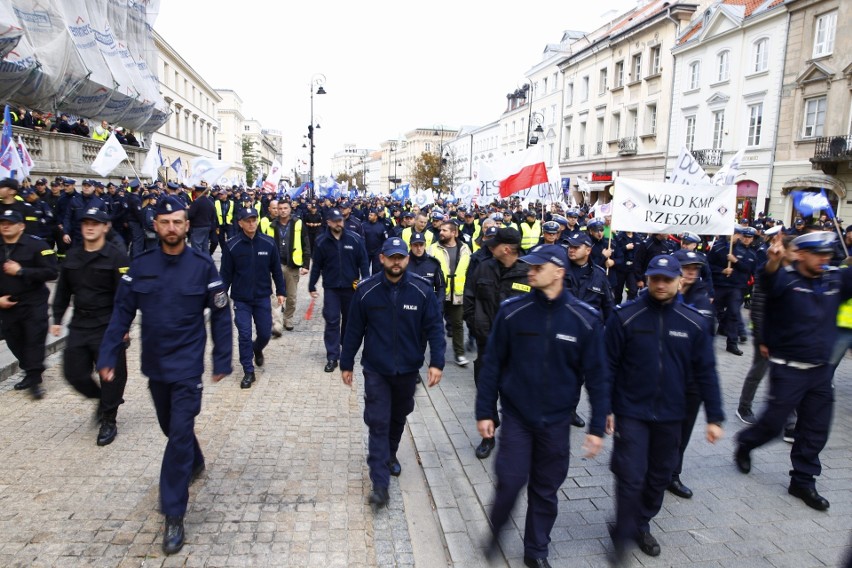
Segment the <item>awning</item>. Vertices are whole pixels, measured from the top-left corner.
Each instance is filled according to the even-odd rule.
[[[840,200],[845,199],[847,193],[845,183],[833,176],[822,174],[810,174],[791,179],[784,183],[782,187],[782,195],[788,195],[791,191],[798,190],[813,190],[826,189],[834,193]]]

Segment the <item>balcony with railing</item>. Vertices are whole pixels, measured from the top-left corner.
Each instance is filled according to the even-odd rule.
[[[600,155],[603,153],[603,149],[604,143],[603,141],[598,141],[597,143],[596,141],[595,155]]]
[[[625,137],[618,140],[618,155],[635,155],[637,151],[637,137]]]
[[[20,134],[35,164],[29,178],[65,176],[76,178],[100,178],[91,168],[92,163],[103,145],[103,142],[75,135],[45,132],[19,127],[13,127],[14,140]],[[125,177],[135,178],[134,167],[137,172],[141,169],[147,152],[145,148],[123,146],[130,159],[122,162],[108,177],[114,179]]]
[[[585,155],[585,144],[580,144],[579,146],[578,157],[584,157]]]
[[[814,156],[810,159],[813,169],[818,169],[829,175],[836,175],[838,163],[852,162],[852,135],[835,135],[837,136],[820,137],[816,139],[815,143]]]
[[[698,163],[703,166],[722,166],[722,149],[714,149],[709,149],[691,150],[693,156]]]

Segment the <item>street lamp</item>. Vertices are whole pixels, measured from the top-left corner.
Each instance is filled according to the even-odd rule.
[[[389,156],[393,163],[394,169],[394,173],[393,177],[389,177],[389,182],[394,184],[393,188],[395,191],[400,180],[397,176],[397,167],[398,163],[395,158],[395,154],[398,146],[398,141],[394,140],[389,142]],[[390,170],[390,162],[388,165],[389,172]]]
[[[529,148],[530,145],[534,145],[538,143],[539,137],[544,131],[542,125],[544,121],[544,117],[542,113],[531,111],[529,119],[528,128],[526,148]],[[531,128],[535,122],[535,128]]]
[[[313,104],[314,92],[316,86],[316,95],[322,95],[327,94],[323,87],[326,80],[325,75],[319,73],[312,76],[310,86],[310,122],[308,126],[309,152],[310,160],[310,178],[311,186],[310,197],[314,199],[316,195],[315,180],[314,153],[315,149],[314,138],[314,108]],[[315,128],[319,128],[318,123]]]
[[[438,155],[439,160],[438,165],[439,165],[438,176],[438,185],[437,185],[439,193],[443,187],[443,178],[442,180],[443,168],[444,162],[446,161],[443,155],[443,139],[445,130],[441,124],[438,128],[436,126],[432,136],[440,136],[440,141]]]

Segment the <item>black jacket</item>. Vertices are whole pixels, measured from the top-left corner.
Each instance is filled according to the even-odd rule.
[[[7,245],[0,241],[0,267],[9,259],[18,262],[22,267],[19,275],[8,275],[0,269],[0,295],[10,295],[13,301],[18,301],[17,305],[2,311],[2,317],[13,317],[18,307],[32,306],[47,302],[50,293],[45,283],[56,278],[58,274],[56,256],[54,251],[48,247],[45,241],[30,235],[22,234],[16,243]]]
[[[53,300],[53,318],[55,325],[61,322],[73,296],[74,300],[74,312],[69,328],[93,328],[106,327],[109,323],[113,308],[115,295],[120,283],[121,276],[127,272],[130,264],[125,252],[107,241],[98,252],[85,252],[83,247],[75,247],[70,249],[61,267],[59,278]]]
[[[476,338],[481,341],[487,340],[501,303],[506,299],[528,293],[532,290],[528,283],[527,275],[529,268],[528,264],[517,261],[509,268],[504,267],[498,260],[492,257],[484,261],[476,268],[476,272],[468,278],[465,287],[463,301],[464,318],[469,328]]]

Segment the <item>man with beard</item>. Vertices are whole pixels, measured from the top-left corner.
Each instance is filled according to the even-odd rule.
[[[463,294],[465,286],[465,281],[471,253],[467,245],[457,239],[458,233],[458,226],[453,221],[443,221],[440,226],[438,241],[429,248],[429,253],[439,261],[446,281],[444,304],[444,312],[446,320],[451,327],[451,334],[456,365],[463,367],[469,363],[465,356],[463,305]]]
[[[369,431],[368,463],[373,488],[368,501],[377,508],[386,506],[389,500],[388,488],[391,475],[400,476],[401,468],[396,456],[407,416],[414,408],[414,395],[418,373],[424,361],[425,345],[423,337],[429,338],[430,356],[427,384],[431,388],[441,381],[446,346],[439,304],[428,282],[405,271],[409,261],[407,245],[400,237],[392,237],[384,243],[380,257],[384,270],[361,282],[352,299],[351,320],[346,330],[340,362],[342,380],[348,387],[352,385],[355,356],[363,339],[364,347],[361,360],[365,384],[365,400],[364,419]]]
[[[213,381],[217,382],[232,372],[232,324],[226,289],[207,250],[197,250],[185,245],[188,226],[186,209],[181,201],[169,195],[158,202],[155,226],[160,239],[160,247],[142,254],[134,259],[127,274],[123,276],[115,300],[115,307],[100,349],[97,366],[102,381],[109,382],[115,379],[115,368],[127,334],[138,309],[142,314],[142,371],[149,379],[149,387],[161,429],[168,439],[160,473],[160,508],[165,518],[163,549],[166,554],[174,554],[184,546],[184,519],[189,497],[189,484],[205,470],[204,457],[194,431],[194,421],[201,408],[206,337],[204,310],[210,309],[211,334],[213,339]]]
[[[312,250],[313,255],[308,290],[313,298],[320,297],[315,286],[322,275],[324,300],[322,313],[325,321],[324,342],[327,360],[324,371],[331,373],[337,367],[340,356],[341,340],[345,335],[351,300],[358,282],[369,275],[369,261],[363,239],[357,234],[344,229],[344,217],[340,209],[332,208],[326,214],[328,230],[317,238],[316,245]]]
[[[308,274],[311,252],[309,233],[304,227],[305,223],[300,219],[293,217],[290,202],[277,202],[278,218],[272,222],[272,226],[283,269],[286,292],[286,299],[283,315],[283,328],[289,332],[294,330],[293,320],[296,306],[298,285],[300,277]],[[274,316],[273,336],[275,334],[275,324],[281,325]],[[273,310],[280,313],[280,310],[273,301]],[[270,202],[271,211],[275,202]]]

